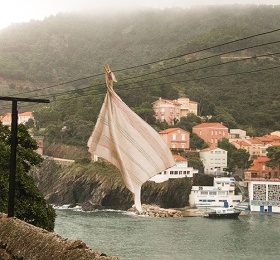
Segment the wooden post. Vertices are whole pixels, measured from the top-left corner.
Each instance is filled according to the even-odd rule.
[[[12,104],[12,112],[11,133],[11,146],[10,165],[9,186],[9,191],[8,212],[8,217],[13,217],[14,215],[14,206],[15,190],[15,186],[16,166],[16,161],[17,139],[18,118],[17,103],[17,101],[13,99]]]
[[[51,102],[50,101],[46,99],[31,99],[27,98],[7,97],[1,97],[0,95],[0,100],[12,101],[12,112],[11,133],[11,146],[10,165],[9,186],[8,210],[8,217],[14,217],[14,208],[15,196],[16,168],[16,155],[18,139],[17,137],[18,121],[18,116],[17,103],[18,101],[25,102],[47,103]]]

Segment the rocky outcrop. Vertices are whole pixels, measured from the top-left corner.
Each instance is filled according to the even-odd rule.
[[[148,216],[153,217],[159,217],[163,218],[168,217],[174,217],[174,218],[183,216],[182,215],[182,211],[180,210],[174,209],[170,209],[160,208],[159,206],[155,205],[150,205],[142,204],[142,212],[139,212],[134,206],[128,210],[128,211],[136,213],[138,215]]]
[[[7,214],[0,213],[0,259],[6,260],[11,259],[43,260],[47,259],[52,260],[71,260],[77,259],[81,260],[104,259],[118,259],[115,257],[110,257],[103,253],[87,247],[85,243],[80,240],[73,240],[65,239],[53,233],[26,223],[16,218],[7,218]]]
[[[131,192],[126,187],[119,171],[112,165],[104,163],[90,163],[85,165],[75,164],[65,167],[58,166],[51,160],[47,160],[38,168],[33,168],[30,174],[34,179],[36,184],[43,194],[49,203],[60,205],[82,205],[83,210],[91,210],[105,208],[128,210],[134,204]],[[163,208],[176,208],[188,205],[188,198],[191,187],[191,183],[190,179],[185,178],[181,179],[175,179],[169,180],[163,183],[157,183],[149,181],[143,185],[141,195],[142,203],[151,204],[155,204]]]

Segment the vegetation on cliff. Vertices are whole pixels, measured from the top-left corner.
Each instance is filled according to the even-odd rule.
[[[54,230],[55,212],[51,205],[47,204],[44,198],[34,183],[33,179],[29,176],[27,174],[31,167],[40,164],[42,160],[41,156],[36,153],[37,145],[35,140],[31,138],[27,130],[23,125],[19,125],[18,130],[17,166],[16,171],[16,182],[15,205],[15,215],[16,217],[36,226],[43,228],[50,231]],[[10,130],[6,126],[4,127],[0,122],[0,211],[6,213],[8,210],[8,197],[10,158],[10,152],[11,148],[10,141]]]
[[[49,203],[60,205],[82,205],[84,210],[91,210],[95,208],[106,208],[121,209],[128,210],[133,204],[133,200],[132,193],[126,187],[123,181],[121,174],[117,168],[112,165],[101,161],[97,162],[89,162],[85,160],[81,160],[68,166],[63,167],[59,166],[52,160],[45,160],[40,167],[33,167],[29,174],[33,177],[37,186],[42,192]],[[164,208],[176,208],[188,206],[189,195],[192,185],[192,180],[188,178],[182,178],[180,179],[171,179],[162,183],[156,183],[148,180],[142,187],[141,192],[141,202],[147,204],[155,204]],[[193,178],[196,185],[201,185],[206,183],[213,186],[213,177],[205,176],[206,180],[199,174]]]

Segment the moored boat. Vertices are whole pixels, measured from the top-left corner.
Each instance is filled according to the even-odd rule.
[[[211,218],[237,218],[241,212],[242,211],[237,210],[232,207],[219,207],[221,208],[217,208],[210,212],[208,212],[206,213],[206,217]]]

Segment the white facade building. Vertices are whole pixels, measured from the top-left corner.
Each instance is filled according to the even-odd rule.
[[[249,198],[250,208],[252,212],[271,213],[280,213],[280,182],[258,181],[251,181],[253,182],[248,182],[248,186]]]
[[[200,156],[202,163],[203,161],[205,175],[206,174],[210,174],[219,175],[224,172],[226,171],[227,165],[227,151],[219,148],[207,148],[200,151]]]
[[[204,208],[223,207],[226,203],[230,206],[235,206],[242,201],[242,195],[234,195],[235,187],[235,178],[224,178],[214,178],[214,186],[193,186],[189,198],[189,202],[190,206],[193,206],[197,208]]]
[[[174,166],[154,176],[149,180],[154,182],[159,183],[166,181],[169,179],[180,178],[189,177],[193,177],[194,174],[198,173],[198,170],[196,170],[192,167],[188,167],[188,161],[184,158],[180,156],[176,155],[173,155],[174,158],[176,163]]]
[[[246,136],[246,131],[239,129],[230,129],[229,132],[229,141],[230,143],[234,141],[241,141],[249,138],[250,137]]]

